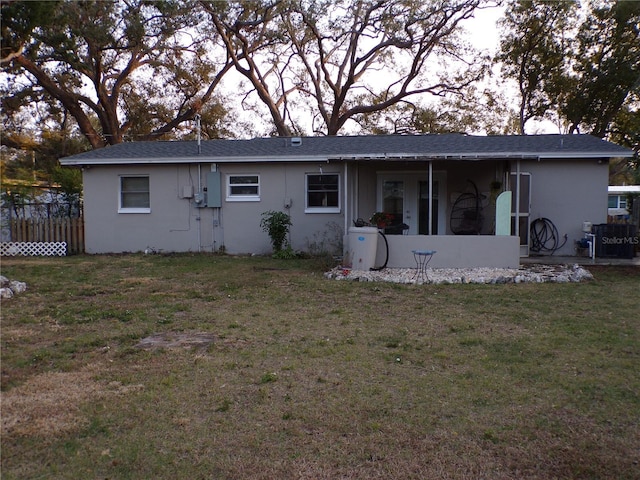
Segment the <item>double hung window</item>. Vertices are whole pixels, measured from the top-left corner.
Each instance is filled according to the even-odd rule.
[[[340,176],[336,173],[329,173],[325,174],[306,174],[306,213],[340,213]]]
[[[121,176],[119,187],[119,213],[150,213],[150,199],[149,176]]]

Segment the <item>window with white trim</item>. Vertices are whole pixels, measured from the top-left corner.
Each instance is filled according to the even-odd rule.
[[[242,174],[240,175],[227,175],[227,193],[226,197],[227,201],[260,201],[260,176],[256,174]]]
[[[306,174],[306,204],[305,213],[340,213],[340,175],[336,173],[309,174]]]
[[[120,176],[119,191],[119,213],[150,213],[150,199],[149,176],[137,175],[139,176]]]
[[[608,198],[608,208],[627,208],[627,200],[626,195],[609,195]]]

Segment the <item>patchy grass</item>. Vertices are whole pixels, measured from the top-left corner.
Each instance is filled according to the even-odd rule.
[[[579,284],[463,285],[424,286],[329,281],[314,261],[196,255],[124,255],[34,259],[2,259],[2,275],[28,283],[28,291],[2,305],[2,476],[7,479],[46,478],[229,478],[346,478],[637,479],[640,465],[640,273],[637,268],[593,267],[595,281]],[[141,340],[163,339],[151,347]]]

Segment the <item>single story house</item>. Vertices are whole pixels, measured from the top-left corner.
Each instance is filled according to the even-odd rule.
[[[640,196],[640,185],[635,185],[611,186],[608,187],[608,215],[612,217],[624,217],[630,215],[628,200],[629,195]]]
[[[369,220],[374,212],[385,212],[387,236],[377,236],[376,266],[386,261],[388,267],[415,267],[412,250],[436,250],[430,267],[515,267],[531,249],[530,226],[539,218],[549,219],[563,241],[552,250],[559,255],[575,255],[575,241],[583,237],[583,222],[607,223],[608,159],[633,156],[633,151],[588,135],[475,136],[460,134],[269,138],[238,140],[136,142],[119,144],[61,159],[61,165],[82,167],[84,184],[85,242],[87,253],[134,252],[149,249],[168,252],[226,252],[232,254],[270,254],[270,238],[260,227],[261,215],[268,211],[285,211],[291,218],[290,244],[294,250],[348,252],[351,231],[358,219]]]

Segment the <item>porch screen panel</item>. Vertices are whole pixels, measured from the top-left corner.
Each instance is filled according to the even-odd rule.
[[[531,174],[527,172],[520,172],[520,179],[519,206],[519,214],[517,215],[519,220],[520,246],[528,248],[529,242],[529,224],[531,193]],[[511,213],[512,218],[511,223],[512,233],[516,231],[516,195],[517,175],[511,172],[510,177],[510,182],[511,190],[513,191]]]
[[[384,212],[392,214],[394,218],[393,224],[399,224],[403,223],[404,199],[404,181],[398,180],[384,180],[382,187],[382,208]]]
[[[530,181],[531,175],[524,172],[520,174],[520,197],[519,201],[520,209],[520,215],[529,215],[530,201]],[[516,198],[515,194],[516,184],[516,175],[511,173],[511,188],[514,193],[512,196],[512,211],[515,215],[516,207]]]

